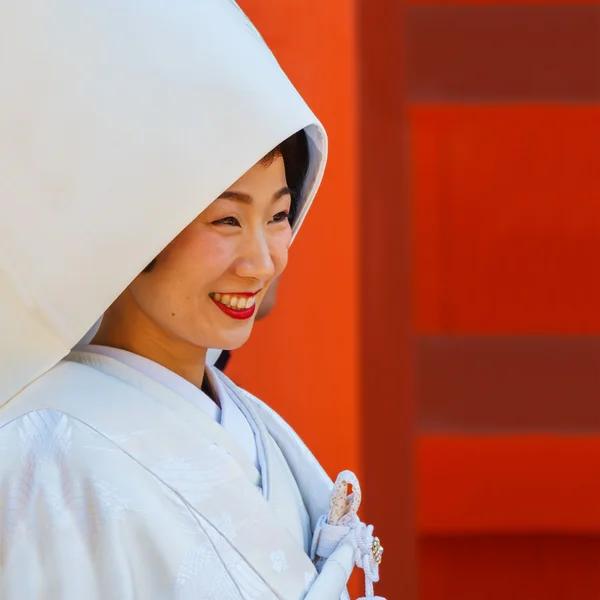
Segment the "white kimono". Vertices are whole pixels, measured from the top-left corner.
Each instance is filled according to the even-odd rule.
[[[75,352],[31,385],[1,411],[0,448],[3,457],[0,484],[0,513],[2,517],[0,597],[8,599],[155,599],[303,599],[317,573],[308,555],[317,518],[327,513],[332,484],[300,440],[270,409],[238,388],[217,371],[211,372],[227,386],[256,434],[260,472],[232,436],[197,407],[153,379],[115,359],[90,352]]]
[[[186,392],[108,355],[74,347],[130,282],[206,207],[268,152],[296,131],[306,132],[310,162],[292,231],[295,236],[313,200],[324,171],[327,149],[324,129],[286,77],[262,39],[233,0],[101,0],[4,0],[0,5],[0,324],[0,596],[1,600],[228,600],[232,599],[337,600],[355,563],[366,570],[368,596],[377,577],[378,550],[371,532],[355,516],[361,496],[351,474],[344,474],[335,487],[294,432],[271,410],[211,369],[242,417],[232,431],[188,398]],[[346,497],[347,483],[354,484],[355,494]]]

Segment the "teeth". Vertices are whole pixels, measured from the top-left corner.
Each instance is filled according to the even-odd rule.
[[[214,293],[212,296],[213,299],[231,308],[236,308],[237,310],[241,310],[250,308],[255,305],[256,300],[255,295],[249,298],[236,296],[235,295]]]

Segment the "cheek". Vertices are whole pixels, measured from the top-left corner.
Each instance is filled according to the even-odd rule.
[[[220,278],[231,263],[231,253],[230,244],[225,243],[209,231],[193,231],[189,229],[183,232],[165,248],[157,258],[156,266],[152,271],[137,278],[132,288],[136,300],[143,310],[155,320],[168,327],[172,325],[171,317],[175,315],[185,316],[198,309],[198,300],[206,297],[206,293],[213,291],[214,281]]]
[[[213,280],[226,270],[231,263],[232,257],[232,245],[225,239],[214,232],[208,231],[195,231],[191,228],[186,230],[167,247],[161,256],[163,268],[170,270],[175,278],[182,283],[188,282],[196,288],[204,283],[208,283]]]
[[[271,246],[271,253],[272,259],[276,267],[276,269],[279,273],[286,267],[288,259],[288,251],[291,241],[292,236],[291,229],[287,229],[276,236],[273,240]]]

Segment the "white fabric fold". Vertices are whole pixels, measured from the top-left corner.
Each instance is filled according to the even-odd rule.
[[[382,548],[377,553],[371,527],[363,525],[357,515],[361,500],[361,490],[357,477],[350,471],[341,472],[334,484],[313,455],[296,433],[273,409],[246,391],[237,387],[224,373],[216,372],[219,378],[245,403],[252,406],[281,451],[297,483],[310,518],[312,531],[311,556],[319,573],[318,577],[309,584],[306,600],[350,600],[346,587],[349,575],[357,564],[368,565],[365,575],[366,596],[358,600],[386,600],[373,594],[372,583],[378,579],[378,562],[381,558]],[[323,538],[320,529],[326,524],[331,525],[330,539]],[[320,542],[329,553],[327,558],[314,553]],[[353,493],[349,494],[350,485]]]

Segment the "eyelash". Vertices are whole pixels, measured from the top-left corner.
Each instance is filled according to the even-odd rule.
[[[281,222],[286,220],[290,221],[290,215],[288,211],[281,211],[274,216],[273,219],[274,222]]]
[[[213,225],[222,225],[235,226],[239,227],[240,225],[239,221],[235,217],[229,216],[212,222]],[[290,216],[288,211],[282,211],[273,216],[273,222],[279,223],[285,220],[289,220]]]
[[[224,217],[226,218],[219,219],[211,223],[214,225],[224,225],[239,226],[239,221],[234,217]]]

